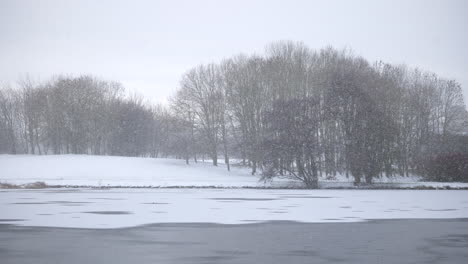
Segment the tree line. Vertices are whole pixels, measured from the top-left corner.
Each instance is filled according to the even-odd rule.
[[[127,95],[119,83],[105,81],[89,76],[59,76],[39,85],[24,78],[17,89],[2,87],[0,91],[0,153],[59,154],[84,154],[161,157],[173,157],[185,159],[187,163],[208,158],[217,166],[220,159],[229,171],[232,160],[251,168],[252,174],[262,174],[263,178],[288,177],[302,181],[307,187],[316,188],[319,176],[332,177],[340,173],[352,177],[357,185],[362,182],[371,183],[374,178],[382,176],[418,174],[436,180],[468,180],[468,144],[467,137],[468,117],[459,83],[422,70],[379,62],[371,63],[347,50],[337,50],[330,47],[319,50],[311,50],[302,43],[279,42],[269,45],[264,55],[238,55],[216,64],[198,65],[182,75],[179,88],[166,106],[147,103],[140,97]]]

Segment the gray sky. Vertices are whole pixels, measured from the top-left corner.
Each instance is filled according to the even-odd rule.
[[[163,101],[175,91],[182,73],[200,63],[216,62],[239,53],[261,53],[266,45],[277,40],[301,41],[310,47],[318,49],[330,44],[337,48],[351,48],[356,53],[372,61],[379,60],[396,64],[403,63],[434,72],[441,76],[458,80],[464,89],[465,102],[468,102],[468,1],[429,0],[411,1],[407,0],[379,1],[375,0],[363,1],[282,1],[264,0],[207,1],[203,0],[183,1],[168,0],[164,1],[44,1],[0,0],[0,82],[13,84],[23,75],[28,74],[36,79],[45,80],[58,73],[73,74],[89,73],[105,79],[119,81],[130,91],[137,91],[153,101]]]

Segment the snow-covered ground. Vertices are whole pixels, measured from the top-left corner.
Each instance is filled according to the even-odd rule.
[[[254,186],[264,186],[264,182],[259,182],[257,176],[250,175],[248,168],[233,167],[229,173],[223,165],[216,167],[207,162],[186,165],[184,160],[168,159],[140,158],[107,156],[69,155],[54,155],[44,156],[22,155],[0,155],[0,182],[15,184],[22,184],[40,181],[44,182],[48,185],[71,186],[84,186],[103,187],[107,186],[120,187],[130,186],[135,187],[164,187],[179,186],[183,187],[196,186],[231,187]]]
[[[270,182],[259,181],[259,176],[251,176],[250,169],[234,166],[229,173],[222,163],[216,168],[208,162],[193,163],[186,165],[184,160],[99,156],[77,155],[54,155],[44,156],[22,155],[0,155],[0,183],[25,184],[41,181],[51,186],[68,186],[107,187],[221,187],[283,187],[300,186],[300,183],[284,180],[277,180]],[[468,183],[446,183],[420,182],[418,177],[403,177],[376,179],[376,183],[388,187],[416,187],[420,186],[443,187],[447,186],[454,187],[468,187]],[[320,179],[320,186],[324,188],[345,187],[353,187],[353,179],[339,176],[333,180]]]
[[[468,191],[464,190],[296,190],[216,189],[112,189],[108,190],[86,189],[61,189],[23,190],[0,190],[0,222],[28,226],[42,226],[96,228],[113,228],[128,227],[154,223],[208,223],[241,224],[256,222],[280,220],[308,222],[352,222],[370,219],[391,219],[468,218]]]

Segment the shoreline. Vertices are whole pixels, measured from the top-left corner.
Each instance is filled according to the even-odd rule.
[[[268,190],[468,190],[468,187],[454,187],[449,185],[439,186],[429,186],[425,185],[417,186],[395,186],[395,183],[381,183],[374,185],[348,186],[331,186],[321,187],[313,189],[304,187],[292,186],[293,187],[283,186],[235,186],[231,187],[227,186],[216,186],[212,185],[204,186],[189,185],[173,186],[113,186],[73,185],[51,185],[43,184],[39,187],[30,186],[36,183],[26,184],[11,184],[3,182],[0,182],[0,190],[29,190],[52,189],[93,189],[97,190],[120,189],[245,189]]]

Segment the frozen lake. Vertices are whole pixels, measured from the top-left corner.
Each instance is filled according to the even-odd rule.
[[[23,190],[0,190],[0,257],[4,263],[241,263],[465,263],[468,255],[468,191],[456,190],[276,190],[240,189],[62,189]]]
[[[88,228],[98,229],[131,227],[150,224],[167,223],[201,223],[244,224],[271,221],[292,221],[308,223],[357,222],[373,219],[443,219],[468,218],[468,191],[464,190],[295,190],[220,189],[70,189],[62,188],[60,189],[23,190],[0,190],[0,223],[27,226]]]

